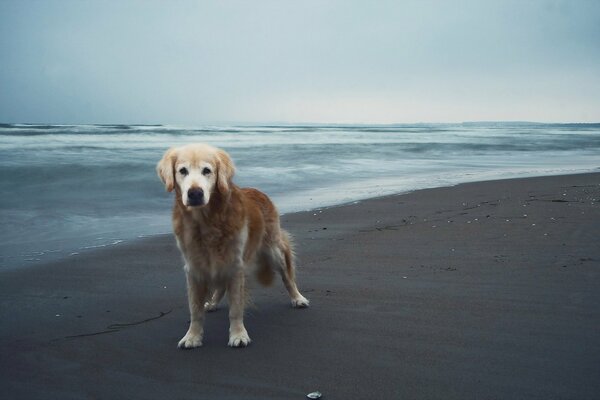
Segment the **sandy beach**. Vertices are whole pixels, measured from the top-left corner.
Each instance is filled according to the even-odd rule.
[[[55,263],[0,272],[0,366],[0,390],[4,399],[108,399],[131,398],[158,399],[303,399],[308,392],[321,391],[324,399],[587,399],[600,397],[600,173],[481,182],[424,190],[284,216],[281,224],[295,236],[298,256],[298,279],[301,291],[312,301],[310,309],[292,310],[280,281],[268,289],[253,285],[245,322],[253,343],[246,349],[227,348],[227,304],[207,317],[203,348],[187,351],[177,350],[177,342],[187,329],[188,315],[181,258],[171,235],[153,237],[76,255]]]

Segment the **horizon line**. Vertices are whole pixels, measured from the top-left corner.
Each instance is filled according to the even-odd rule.
[[[457,122],[429,122],[425,121],[413,122],[399,122],[387,123],[365,122],[354,123],[346,122],[286,122],[280,121],[248,122],[240,121],[234,122],[216,121],[201,123],[121,123],[117,122],[113,123],[96,123],[92,122],[78,123],[60,123],[38,122],[0,122],[0,126],[5,125],[28,125],[37,126],[41,125],[54,126],[144,126],[152,127],[167,126],[179,127],[202,126],[227,126],[250,127],[291,126],[390,126],[388,127],[407,125],[453,125],[476,124],[520,124],[543,125],[599,125],[600,121],[594,122],[558,121],[548,122],[521,120],[469,120]]]

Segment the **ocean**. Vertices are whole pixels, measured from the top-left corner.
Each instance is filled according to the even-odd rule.
[[[0,124],[0,225],[0,269],[19,268],[72,256],[98,248],[106,248],[143,237],[171,232],[170,219],[173,194],[167,193],[155,173],[155,165],[167,148],[192,142],[204,142],[223,148],[230,153],[238,169],[234,180],[238,185],[256,187],[271,196],[282,214],[362,200],[366,198],[480,180],[599,171],[600,165],[600,124],[473,123],[456,124],[415,124],[372,126],[314,125],[292,126],[217,126],[195,127],[152,125],[66,125]]]

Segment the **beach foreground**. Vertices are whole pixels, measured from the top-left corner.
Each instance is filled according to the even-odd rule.
[[[283,216],[281,224],[297,238],[299,288],[311,301],[310,309],[292,310],[280,281],[272,288],[253,287],[245,321],[253,343],[246,349],[227,348],[228,322],[226,304],[207,317],[203,347],[188,351],[177,350],[176,345],[187,329],[188,314],[181,258],[171,235],[150,238],[72,257],[57,263],[1,272],[0,385],[4,398],[299,399],[316,390],[323,392],[323,399],[394,399],[555,398],[584,399],[600,396],[600,245],[600,173],[482,182],[386,197],[343,206]]]

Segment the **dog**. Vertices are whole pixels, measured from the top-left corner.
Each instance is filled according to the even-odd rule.
[[[178,348],[187,349],[202,346],[205,312],[215,310],[226,292],[228,300],[230,325],[228,345],[232,347],[245,347],[251,342],[243,321],[245,302],[245,289],[246,273],[254,269],[258,281],[265,286],[271,285],[276,271],[280,274],[291,300],[292,306],[298,308],[309,307],[309,302],[299,291],[296,284],[292,245],[289,234],[280,227],[278,211],[267,195],[255,189],[238,187],[232,181],[235,171],[235,167],[229,155],[223,150],[204,144],[191,144],[180,147],[169,148],[158,163],[156,169],[168,192],[176,191],[172,215],[173,230],[185,263],[190,320],[189,330],[178,343]]]

